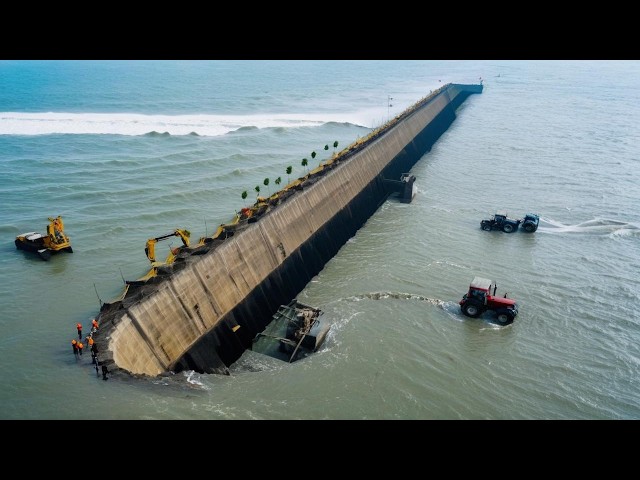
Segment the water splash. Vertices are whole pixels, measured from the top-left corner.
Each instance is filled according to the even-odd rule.
[[[634,223],[602,218],[596,218],[573,225],[568,225],[552,219],[540,217],[541,225],[538,229],[537,232],[556,234],[583,234],[598,235],[623,236],[640,235],[640,227]],[[542,226],[543,222],[550,226]]]
[[[187,371],[183,372],[184,377],[189,385],[205,390],[210,390],[210,387],[209,387],[203,383],[198,373],[192,370]]]

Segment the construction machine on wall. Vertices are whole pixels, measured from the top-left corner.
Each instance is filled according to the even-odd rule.
[[[150,239],[146,242],[145,253],[147,257],[154,266],[157,266],[158,262],[156,262],[155,249],[156,243],[174,236],[180,237],[184,246],[189,248],[189,242],[190,232],[185,229],[176,229],[171,233]],[[163,264],[168,264],[173,263],[178,249],[170,249],[169,255]]]

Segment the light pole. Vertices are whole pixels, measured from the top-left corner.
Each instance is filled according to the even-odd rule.
[[[390,116],[390,107],[392,107],[391,100],[393,100],[394,99],[390,96],[388,96],[388,112],[387,119],[389,122]]]

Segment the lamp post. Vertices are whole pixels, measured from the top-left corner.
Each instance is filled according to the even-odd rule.
[[[387,121],[389,121],[390,117],[390,107],[392,107],[391,100],[393,100],[393,98],[389,96],[388,97],[388,110]]]

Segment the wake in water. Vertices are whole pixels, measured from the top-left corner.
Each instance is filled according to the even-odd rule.
[[[632,223],[601,218],[597,218],[574,225],[568,225],[546,218],[540,217],[541,224],[538,229],[537,232],[564,234],[566,233],[575,234],[607,235],[612,236],[621,236],[640,235],[640,227]],[[543,222],[549,226],[542,226]]]
[[[447,309],[444,307],[449,303],[438,299],[434,299],[414,294],[383,292],[373,292],[349,297],[345,300],[358,301],[365,299],[377,300],[386,299],[396,299],[417,300],[426,302],[432,305],[437,306],[443,309]]]
[[[463,322],[471,319],[462,315],[458,301],[444,301],[439,299],[435,299],[414,294],[383,292],[373,292],[349,297],[344,300],[359,301],[367,299],[374,300],[394,299],[409,300],[415,300],[422,301],[442,309],[454,319]],[[479,318],[488,326],[484,328],[499,329],[508,327],[513,324],[501,325],[493,322],[490,314],[484,314]]]
[[[348,123],[356,125],[364,125],[365,112],[350,114],[267,114],[245,115],[149,115],[130,113],[60,113],[48,112],[38,113],[0,112],[0,135],[90,134],[109,134],[135,136],[145,135],[150,136],[184,135],[201,136],[218,136],[243,129],[262,128],[292,128],[322,125],[329,122]]]

